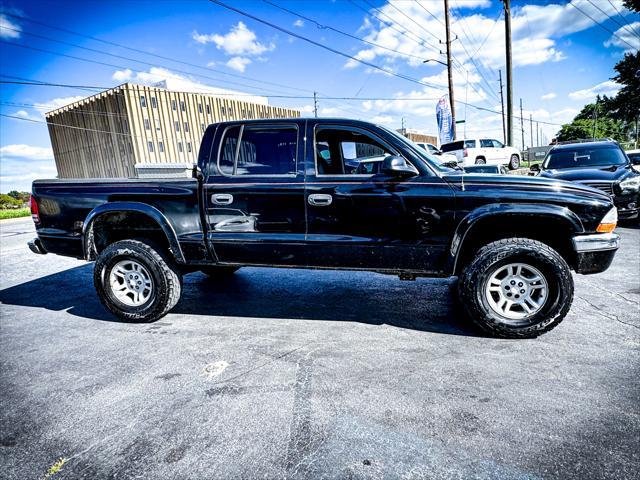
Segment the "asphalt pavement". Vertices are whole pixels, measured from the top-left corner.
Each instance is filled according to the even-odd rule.
[[[185,277],[183,297],[172,313],[152,324],[129,324],[116,321],[99,303],[92,285],[92,264],[57,256],[32,254],[25,244],[34,234],[30,219],[0,222],[0,477],[8,479],[73,478],[203,479],[208,478],[364,478],[440,479],[637,478],[640,462],[640,229],[620,228],[623,243],[609,271],[595,276],[576,275],[576,296],[570,313],[558,328],[534,341],[489,339],[465,325],[451,294],[451,281],[426,279],[409,282],[374,273],[244,268],[228,279],[214,282],[198,272]]]

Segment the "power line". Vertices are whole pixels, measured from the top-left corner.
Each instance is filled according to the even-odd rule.
[[[620,40],[628,45],[633,49],[636,50],[636,47],[632,45],[613,31],[584,11],[574,3],[570,2],[569,4],[576,9],[585,16],[592,20],[596,24],[597,24],[602,28]]]
[[[393,3],[389,1],[388,5],[392,7],[402,15],[418,26],[420,28],[440,42],[441,40],[439,37],[432,32],[428,30],[421,25],[412,18],[410,17],[400,9]]]
[[[350,3],[362,11],[366,14],[371,16],[387,27],[391,28],[416,44],[425,48],[429,48],[434,51],[440,53],[440,49],[430,44],[425,43],[421,38],[416,39],[409,36],[408,33],[413,33],[408,30],[405,32],[396,27],[393,23],[382,20],[382,19],[363,7],[357,4],[352,0],[348,0]],[[376,7],[372,5],[365,0],[363,0],[369,7],[390,19],[385,13],[381,11]]]
[[[603,10],[591,0],[587,0],[591,5],[597,9],[602,13],[609,19],[619,26],[619,27],[623,28],[635,36],[639,36],[636,33],[631,30],[627,29],[627,25],[620,23],[613,15],[609,15],[608,13]]]
[[[316,25],[317,28],[330,30],[353,39],[357,40],[372,46],[396,53],[400,55],[424,61],[425,59],[421,57],[403,52],[378,44],[357,36],[348,33],[328,25],[324,25],[317,21],[306,16],[274,3],[268,0],[261,0],[264,2],[290,14],[296,16]]]
[[[0,113],[0,116],[10,118],[42,124],[58,126],[66,128],[95,132],[100,133],[110,134],[121,135],[129,137],[134,137],[143,138],[135,134],[130,133],[124,133],[112,131],[104,130],[91,129],[84,127],[79,127],[57,123],[25,118],[23,117],[5,114]]]
[[[120,55],[114,54],[64,41],[22,30],[19,30],[4,26],[0,26],[0,28],[14,31],[24,35],[26,35],[42,39],[56,43],[112,57],[146,65],[153,67],[157,67],[159,65],[153,63]],[[201,74],[173,68],[173,71],[182,73],[188,75],[192,75],[207,79],[216,82],[223,81],[219,79]],[[253,89],[258,89],[258,87],[241,83],[226,81],[230,84]],[[179,79],[184,79],[184,78],[174,74],[170,74],[164,73],[162,77],[171,77]],[[116,66],[104,63],[102,64],[104,65],[127,69],[129,67],[121,66]],[[17,46],[34,49],[36,48],[23,45],[14,44]],[[52,52],[47,52],[59,55],[68,56],[68,55]]]
[[[319,101],[327,100],[340,101],[409,101],[424,102],[437,101],[440,97],[365,97],[343,96],[316,96]],[[43,86],[62,87],[77,88],[77,85],[68,85],[57,83],[50,83],[35,81],[31,82],[3,81],[0,80],[0,84],[24,84],[36,86]],[[502,113],[488,108],[478,106],[467,102],[457,101],[459,103],[474,109],[498,115]],[[271,98],[302,99],[313,99],[313,96],[285,95],[265,95],[266,97]],[[209,92],[196,92],[198,91],[182,92],[178,91],[175,93],[189,93],[204,94],[214,96],[228,95],[237,96],[253,96],[248,94],[213,94]],[[560,126],[563,124],[534,119],[540,123],[555,126]],[[103,89],[106,87],[83,86],[83,88],[92,88],[98,90]],[[512,118],[519,118],[516,115]],[[387,113],[381,111],[377,113]]]
[[[209,2],[216,4],[226,9],[234,11],[239,14],[280,31],[294,37],[341,56],[360,63],[369,67],[383,72],[389,75],[397,77],[414,83],[433,88],[441,88],[437,85],[427,83],[415,78],[389,70],[367,61],[358,58],[328,46],[304,36],[291,31],[273,23],[255,16],[249,13],[224,3],[219,0],[209,0]]]
[[[258,79],[243,75],[236,74],[199,65],[173,58],[149,52],[110,41],[105,40],[78,32],[63,28],[58,27],[22,16],[11,13],[5,13],[5,15],[18,19],[24,20],[51,29],[67,33],[92,40],[94,41],[150,56],[173,62],[232,77],[271,85],[294,90],[305,91],[311,91],[306,89],[302,89],[274,82],[266,81],[262,79]]]
[[[608,2],[616,11],[618,15],[623,21],[624,22],[626,22],[626,19],[625,19],[623,14],[622,13],[614,3],[610,0],[608,0]],[[640,35],[639,33],[633,32],[635,31],[631,28],[630,24],[625,24],[625,28],[631,33],[635,35]]]

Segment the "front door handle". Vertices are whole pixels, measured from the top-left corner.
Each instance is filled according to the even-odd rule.
[[[213,203],[219,205],[229,205],[234,202],[233,201],[233,195],[229,194],[213,194],[211,198]]]
[[[331,205],[332,201],[332,196],[328,194],[310,194],[308,197],[308,204],[315,206],[326,206]]]

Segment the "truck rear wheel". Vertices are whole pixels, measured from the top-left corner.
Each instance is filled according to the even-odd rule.
[[[513,154],[510,158],[509,165],[509,169],[512,170],[518,169],[520,165],[520,160],[518,156],[518,155]]]
[[[570,308],[573,298],[573,281],[570,269],[564,259],[553,249],[547,245],[534,240],[523,238],[508,238],[491,243],[480,249],[471,263],[464,269],[459,282],[459,295],[463,306],[471,321],[492,335],[507,338],[533,338],[554,328],[563,320]]]
[[[94,283],[99,299],[108,310],[118,317],[127,321],[150,322],[162,317],[178,302],[181,292],[181,276],[171,262],[146,243],[136,240],[123,240],[109,245],[97,258],[94,269]]]

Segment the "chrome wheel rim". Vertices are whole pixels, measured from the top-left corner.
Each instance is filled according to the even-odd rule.
[[[135,307],[143,305],[151,298],[154,286],[152,277],[144,266],[136,261],[128,259],[118,262],[111,270],[109,278],[109,285],[112,292],[116,299],[125,305]]]
[[[526,320],[540,311],[546,302],[548,295],[548,284],[544,275],[537,269],[528,264],[520,263],[510,263],[496,269],[491,275],[485,287],[485,297],[491,309],[500,316],[510,320]]]

